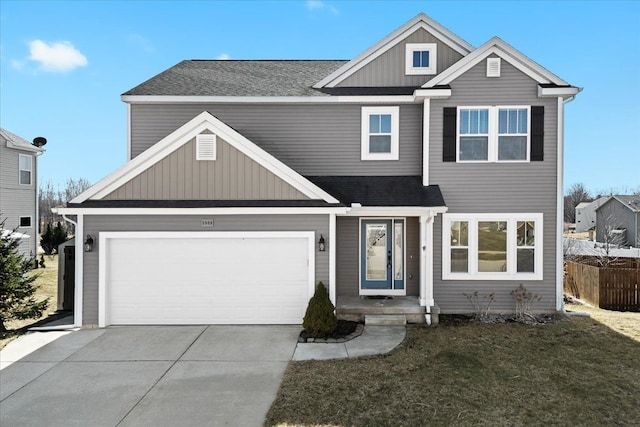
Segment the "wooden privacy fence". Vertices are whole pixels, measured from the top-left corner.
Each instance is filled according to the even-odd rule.
[[[586,258],[574,261],[565,261],[564,292],[604,309],[623,311],[640,311],[640,260],[634,259],[627,259],[605,267],[598,266],[597,260],[593,260]]]

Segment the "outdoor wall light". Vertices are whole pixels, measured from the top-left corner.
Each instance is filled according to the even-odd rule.
[[[90,252],[93,250],[94,242],[93,238],[88,234],[87,233],[87,237],[84,243],[84,248],[85,252]]]
[[[318,240],[319,250],[320,252],[324,252],[326,248],[325,241],[325,240],[322,234],[321,235],[319,241]]]

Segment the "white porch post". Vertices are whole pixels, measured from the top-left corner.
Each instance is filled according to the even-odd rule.
[[[428,216],[426,215],[420,215],[419,220],[420,249],[420,293],[419,300],[420,306],[427,306],[427,245],[426,227]]]
[[[75,278],[74,301],[74,326],[78,327],[82,327],[83,323],[83,278],[84,256],[84,216],[81,214],[77,214],[77,223],[75,233]]]
[[[329,253],[329,297],[335,308],[337,302],[336,295],[336,254],[337,250],[336,229],[336,214],[332,212],[329,216],[329,237],[328,241]]]
[[[419,300],[420,306],[426,307],[426,320],[427,324],[431,324],[431,307],[435,305],[433,294],[433,224],[434,216],[432,211],[427,215],[421,215],[419,220],[420,224],[420,243],[421,247],[420,266],[420,296]]]

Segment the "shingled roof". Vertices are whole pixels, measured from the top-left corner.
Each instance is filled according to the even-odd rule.
[[[347,62],[346,60],[185,60],[128,91],[122,95],[165,96],[322,96],[326,94],[312,88],[314,84]]]

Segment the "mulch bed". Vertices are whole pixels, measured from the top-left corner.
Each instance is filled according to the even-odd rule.
[[[362,333],[362,327],[357,327],[362,325],[356,322],[343,320],[338,320],[337,326],[333,333],[323,338],[313,338],[307,334],[307,333],[304,329],[300,334],[298,342],[304,343],[309,342],[330,342],[328,343],[344,342],[354,338]]]

